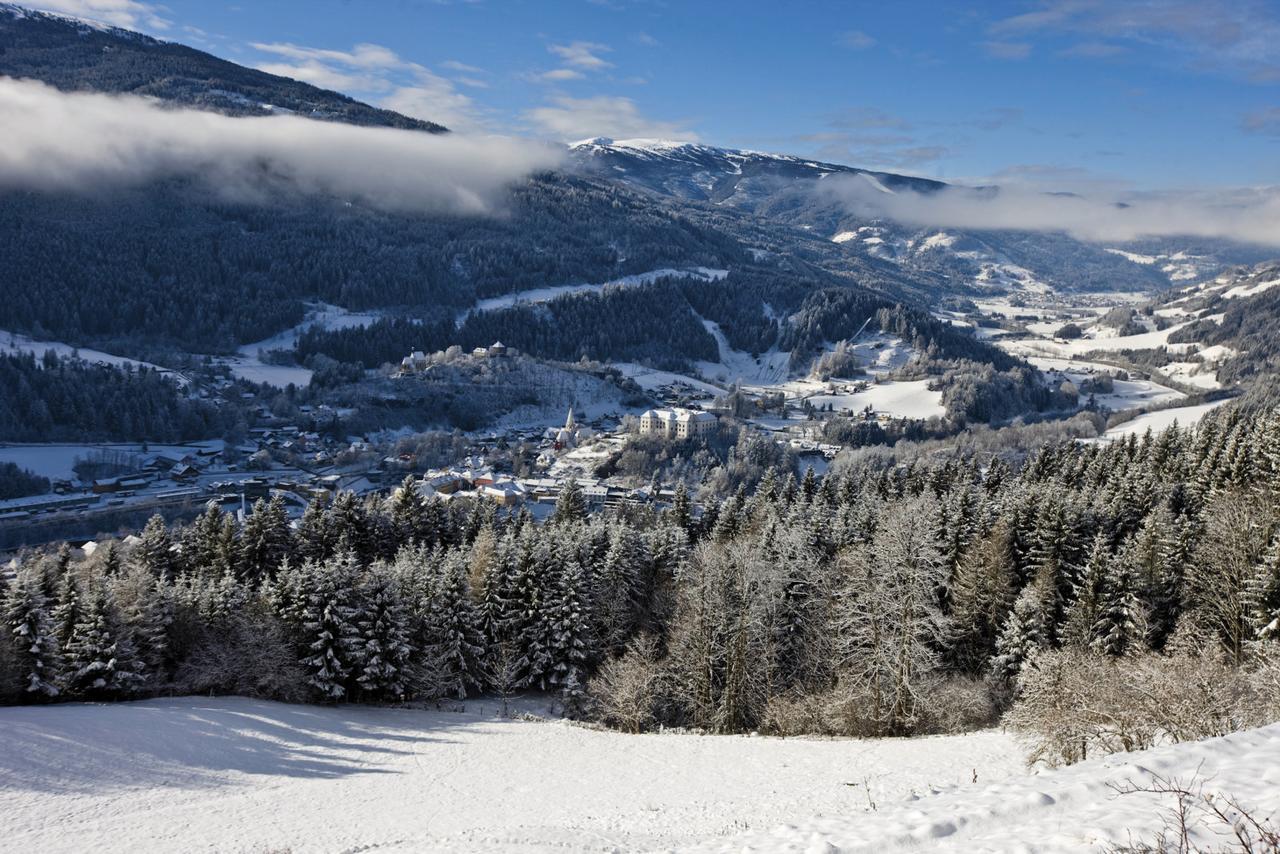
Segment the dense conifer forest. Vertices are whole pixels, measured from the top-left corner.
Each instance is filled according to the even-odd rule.
[[[135,369],[90,363],[49,352],[38,360],[32,353],[0,354],[0,440],[21,442],[92,441],[180,441],[221,436],[239,417],[232,409],[224,410],[206,401],[189,399],[175,380],[150,368]]]
[[[987,724],[1008,707],[1016,723],[1042,735],[1042,748],[1053,761],[1069,761],[1117,732],[1090,719],[1146,690],[1148,698],[1127,712],[1149,737],[1191,737],[1248,724],[1272,704],[1280,620],[1280,414],[1268,406],[1236,405],[1214,412],[1194,431],[1176,429],[1107,444],[1050,443],[1012,466],[990,453],[850,454],[821,479],[761,467],[723,501],[708,496],[701,513],[682,484],[670,509],[590,513],[580,489],[567,487],[547,523],[485,503],[426,501],[407,483],[386,499],[345,494],[311,505],[294,531],[279,499],[258,502],[242,523],[213,506],[190,526],[170,528],[155,518],[130,550],[115,543],[82,560],[67,550],[26,555],[4,597],[3,694],[9,702],[125,698],[172,691],[234,693],[298,700],[387,702],[533,690],[556,692],[570,713],[634,731],[667,724],[723,732],[903,734],[958,730]],[[1186,679],[1222,697],[1179,730],[1149,700],[1176,695]],[[1105,697],[1049,691],[1044,680],[1113,686]],[[1077,744],[1052,732],[1092,732]]]

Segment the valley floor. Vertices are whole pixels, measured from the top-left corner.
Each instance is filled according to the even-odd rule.
[[[371,848],[408,851],[623,851],[681,848],[818,816],[862,816],[871,800],[883,806],[935,791],[1023,775],[1022,753],[1009,736],[996,732],[906,740],[823,740],[659,734],[629,736],[565,723],[500,718],[494,702],[469,703],[465,712],[289,705],[235,698],[180,698],[111,705],[74,704],[0,709],[0,836],[8,849],[48,852],[246,851],[335,852]]]

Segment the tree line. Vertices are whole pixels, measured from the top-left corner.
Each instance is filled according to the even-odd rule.
[[[180,441],[218,436],[237,421],[237,413],[230,408],[223,409],[208,401],[188,398],[176,381],[150,368],[89,363],[49,351],[38,360],[32,352],[0,354],[0,440],[26,442],[105,440],[124,441]]]
[[[1114,732],[1087,719],[1100,707],[1073,705],[1075,695],[1052,687],[1088,679],[1115,687],[1109,698],[1171,696],[1188,673],[1227,699],[1175,720],[1151,707],[1128,741],[1228,730],[1280,713],[1265,680],[1275,678],[1280,612],[1280,412],[1234,405],[1214,412],[1195,430],[1174,429],[1106,444],[1050,443],[1012,467],[999,457],[934,454],[900,465],[863,454],[820,478],[771,468],[758,483],[696,508],[683,484],[670,508],[590,512],[579,488],[567,486],[546,523],[481,502],[424,500],[409,481],[386,498],[343,495],[313,503],[293,527],[279,498],[259,502],[242,523],[213,506],[188,527],[152,520],[133,549],[110,545],[79,561],[66,552],[26,555],[4,598],[8,641],[2,656],[9,701],[142,696],[161,691],[211,691],[318,701],[390,701],[532,690],[556,692],[570,713],[634,731],[667,724],[715,731],[897,735],[956,730],[989,724],[1008,708],[1011,722],[1041,736],[1046,756],[1065,762]],[[1090,738],[1065,743],[1050,734],[1087,730]]]

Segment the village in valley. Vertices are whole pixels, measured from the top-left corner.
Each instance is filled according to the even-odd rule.
[[[641,439],[673,446],[704,443],[723,430],[731,438],[739,428],[760,433],[783,448],[802,476],[810,467],[821,474],[841,446],[821,441],[823,415],[855,415],[829,406],[819,411],[801,397],[770,401],[767,388],[747,394],[736,385],[724,390],[681,375],[660,376],[661,382],[645,382],[643,395],[650,405],[602,407],[598,401],[571,402],[561,420],[509,419],[503,425],[470,431],[380,431],[342,436],[342,425],[354,410],[322,403],[298,405],[286,420],[226,376],[202,383],[194,372],[182,376],[192,396],[232,398],[253,420],[241,441],[212,440],[172,445],[144,444],[0,445],[0,463],[12,456],[48,475],[50,493],[0,501],[0,551],[67,539],[92,552],[97,542],[118,538],[126,547],[151,514],[173,519],[192,518],[212,502],[243,518],[257,500],[280,495],[295,519],[315,498],[348,491],[361,496],[394,491],[410,479],[421,496],[487,501],[510,511],[524,507],[537,519],[551,513],[562,489],[576,483],[590,509],[612,509],[627,505],[667,506],[674,500],[677,485],[652,478],[602,473],[632,442]],[[430,386],[444,370],[445,354],[414,350],[388,376],[400,388]],[[487,369],[530,360],[499,342],[460,356]],[[867,387],[866,379],[817,383],[806,392],[838,395]],[[418,453],[416,438],[448,439],[446,452]],[[868,408],[858,418],[893,420]]]

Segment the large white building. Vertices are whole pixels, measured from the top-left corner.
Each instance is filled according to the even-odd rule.
[[[714,430],[718,419],[710,412],[698,411],[681,408],[647,410],[640,416],[640,433],[661,435],[669,439],[683,439],[703,436]]]

